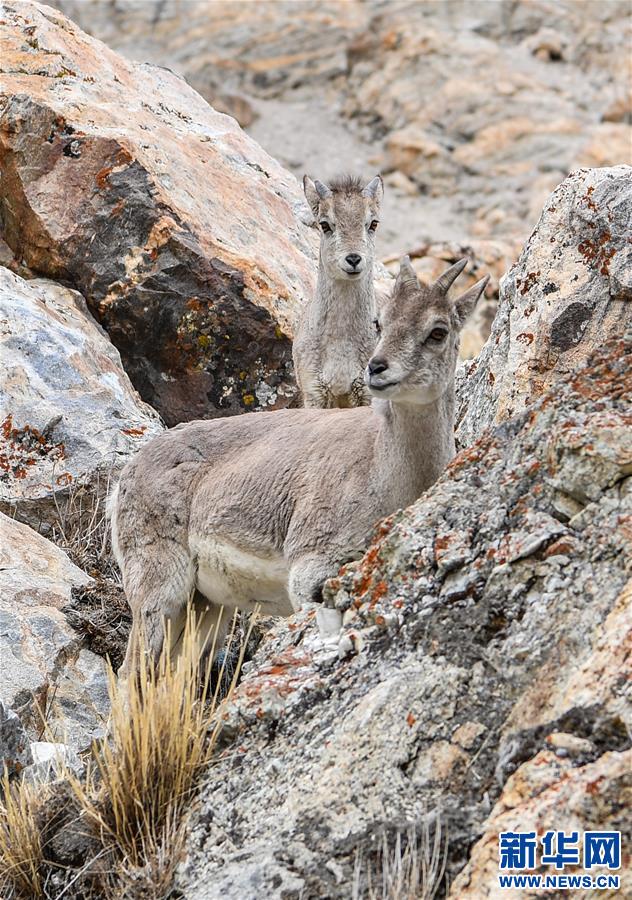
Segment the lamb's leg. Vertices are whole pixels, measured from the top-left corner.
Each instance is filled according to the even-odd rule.
[[[138,671],[139,662],[138,655],[141,642],[146,653],[148,666],[155,666],[160,656],[164,641],[166,622],[170,619],[176,629],[193,591],[195,578],[195,568],[189,554],[179,545],[167,541],[150,546],[151,552],[136,553],[135,558],[123,563],[122,570],[124,587],[133,618],[125,659],[118,673],[120,680],[125,681]]]
[[[294,560],[291,565],[289,575],[289,597],[294,611],[311,606],[316,606],[316,616],[321,636],[325,639],[336,637],[340,630],[342,623],[342,617],[339,611],[323,603],[322,589],[325,581],[337,573],[337,565],[326,558],[314,555],[309,555]]]

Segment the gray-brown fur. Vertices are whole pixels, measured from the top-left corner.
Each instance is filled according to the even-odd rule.
[[[293,348],[293,355],[296,377],[306,407],[329,408],[345,408],[368,404],[370,397],[363,379],[363,373],[374,344],[375,299],[373,281],[374,237],[379,217],[383,188],[382,178],[378,175],[367,184],[352,176],[342,176],[327,184],[304,177],[304,190],[321,235],[318,279],[315,296],[306,305],[297,328]],[[348,258],[358,257],[353,267]]]
[[[178,426],[149,442],[124,469],[112,505],[113,544],[136,627],[144,625],[153,655],[161,651],[164,617],[179,622],[192,595],[199,609],[209,606],[210,622],[219,604],[249,609],[259,602],[265,612],[285,615],[319,598],[323,582],[336,573],[340,561],[359,551],[376,520],[411,503],[436,480],[454,453],[454,382],[459,330],[486,285],[486,278],[453,302],[442,288],[420,286],[406,257],[380,319],[381,334],[364,377],[374,398],[371,407],[327,410],[299,409],[194,422]],[[134,664],[129,648],[124,673]]]

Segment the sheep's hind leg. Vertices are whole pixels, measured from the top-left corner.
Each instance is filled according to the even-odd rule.
[[[132,612],[132,626],[128,642],[125,660],[118,673],[119,680],[124,681],[139,671],[140,660],[139,653],[142,647],[149,668],[156,666],[162,651],[168,621],[172,635],[178,624],[193,592],[195,580],[195,568],[189,555],[180,546],[169,543],[165,543],[159,547],[153,546],[151,554],[136,555],[132,561],[123,565],[123,579],[126,596]]]

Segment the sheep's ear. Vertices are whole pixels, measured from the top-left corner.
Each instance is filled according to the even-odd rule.
[[[304,175],[303,180],[303,186],[306,199],[315,217],[318,217],[320,199],[314,182],[308,175]]]
[[[490,275],[487,275],[476,283],[454,301],[454,307],[458,323],[458,327],[461,328],[467,318],[473,311],[478,301],[482,295],[490,279]]]
[[[407,255],[400,259],[400,268],[396,280],[393,292],[394,297],[400,290],[412,287],[419,288],[419,282],[414,269],[411,264],[410,257]]]
[[[306,174],[303,179],[303,183],[305,195],[315,217],[318,218],[320,202],[331,197],[332,193],[329,187],[318,180],[312,181]]]
[[[373,200],[378,208],[380,207],[382,201],[384,190],[383,180],[380,174],[377,174],[372,180],[367,183],[362,192],[365,197]]]

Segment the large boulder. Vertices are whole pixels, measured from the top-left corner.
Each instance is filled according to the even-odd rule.
[[[632,167],[624,165],[601,169],[581,169],[564,180],[548,199],[539,221],[515,264],[501,283],[499,307],[488,342],[476,360],[466,364],[458,389],[457,435],[462,446],[467,446],[493,423],[501,423],[534,404],[553,383],[566,381],[574,369],[609,338],[621,335],[632,321],[632,243],[629,236],[632,217]]]
[[[71,600],[72,589],[90,585],[91,579],[68,559],[65,553],[25,524],[15,521],[0,513],[0,656],[1,664],[0,699],[5,705],[18,711],[32,738],[62,741],[83,750],[93,738],[103,734],[109,708],[105,661],[83,646],[83,641],[68,623],[62,610]]]
[[[0,31],[3,50],[0,60],[0,207],[7,243],[25,265],[48,277],[67,281],[79,289],[110,335],[136,388],[171,424],[184,419],[288,405],[296,397],[291,365],[292,321],[297,305],[314,290],[317,236],[296,217],[304,207],[297,181],[242,132],[234,120],[215,111],[181,79],[167,69],[127,62],[98,41],[89,38],[60,13],[42,5],[17,1],[4,8]]]
[[[156,412],[141,401],[122,368],[119,354],[89,312],[82,295],[42,278],[26,281],[5,268],[0,268],[0,485],[0,510],[35,524],[58,519],[63,499],[78,486],[95,485],[100,478],[104,488],[110,475],[119,469],[145,440],[163,429]]]
[[[335,658],[319,649],[311,613],[275,627],[226,710],[227,751],[210,770],[179,883],[190,899],[275,897],[347,898],[359,851],[370,862],[377,834],[394,835],[438,816],[448,833],[448,872],[452,878],[467,863],[470,845],[481,835],[486,846],[497,821],[518,820],[500,815],[516,792],[510,776],[525,763],[537,773],[546,761],[549,796],[535,801],[542,785],[535,775],[522,778],[523,796],[515,804],[531,803],[530,822],[540,801],[556,828],[592,820],[589,808],[577,817],[562,808],[568,787],[554,787],[572,777],[600,813],[595,822],[618,827],[623,823],[614,798],[622,783],[632,706],[622,687],[632,674],[626,645],[632,613],[630,536],[632,455],[628,399],[632,392],[632,334],[598,348],[588,364],[553,385],[528,411],[493,429],[457,456],[441,479],[418,503],[382,522],[363,560],[346,567],[324,590],[344,614],[344,632]],[[482,884],[491,870],[478,875],[474,856],[465,883]],[[557,792],[561,799],[558,820],[550,805]],[[556,766],[551,753],[570,758]]]

